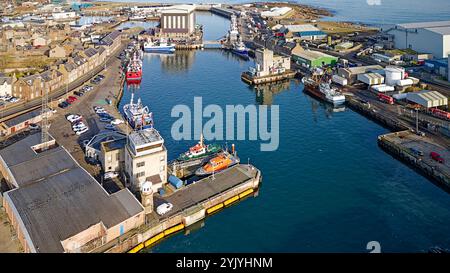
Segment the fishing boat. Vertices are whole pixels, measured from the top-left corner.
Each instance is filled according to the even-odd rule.
[[[233,44],[231,51],[235,54],[242,58],[247,59],[249,58],[248,51],[249,51],[247,47],[245,45],[240,38],[239,38],[237,42]]]
[[[220,145],[216,144],[212,144],[206,145],[204,144],[203,135],[200,136],[200,141],[194,146],[190,147],[189,150],[179,156],[178,159],[180,161],[186,161],[188,160],[202,158],[216,153],[221,151],[222,149]]]
[[[153,114],[149,110],[147,106],[143,106],[140,97],[137,102],[138,103],[134,103],[134,93],[131,93],[131,98],[130,103],[124,105],[123,108],[124,117],[133,129],[144,129],[153,128]]]
[[[302,77],[302,81],[304,85],[304,90],[314,96],[324,101],[332,104],[336,106],[345,103],[345,96],[334,87],[332,87],[330,82],[323,82],[321,77],[317,74],[313,74],[313,77]]]
[[[236,155],[228,153],[229,152],[223,151],[225,152],[220,153],[215,157],[211,159],[203,166],[199,168],[195,171],[195,175],[198,176],[205,176],[213,174],[224,170],[239,163],[239,159]]]
[[[171,53],[175,52],[175,44],[169,43],[162,39],[161,39],[158,41],[146,40],[148,41],[144,43],[143,48],[145,52],[167,53]]]
[[[142,61],[139,57],[138,53],[134,51],[134,54],[132,58],[128,64],[126,70],[126,79],[128,83],[133,83],[141,81],[142,77]]]

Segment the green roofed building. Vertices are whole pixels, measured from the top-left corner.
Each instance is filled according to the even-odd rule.
[[[302,50],[294,53],[293,52],[292,59],[295,61],[299,64],[302,65],[309,67],[320,67],[326,65],[335,65],[338,61],[338,57],[335,57],[321,52],[308,50]]]

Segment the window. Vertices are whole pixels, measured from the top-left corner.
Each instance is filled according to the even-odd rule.
[[[141,167],[145,166],[145,161],[141,162],[139,162],[137,163],[137,167]]]
[[[145,176],[145,172],[146,171],[142,172],[136,174],[136,178],[139,178]]]

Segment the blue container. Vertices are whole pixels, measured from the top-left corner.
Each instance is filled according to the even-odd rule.
[[[178,177],[171,175],[170,175],[168,179],[170,184],[174,186],[177,189],[181,188],[183,185],[183,181],[178,178]]]

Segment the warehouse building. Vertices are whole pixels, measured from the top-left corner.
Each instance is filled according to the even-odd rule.
[[[411,102],[416,103],[426,108],[436,107],[443,106],[447,106],[448,104],[448,98],[437,91],[423,90],[423,91],[407,93],[406,99]]]
[[[300,25],[284,25],[284,26],[280,28],[279,33],[283,33],[285,38],[287,42],[298,40],[312,40],[325,39],[328,35],[315,26],[310,24],[302,24]]]
[[[338,57],[335,57],[318,51],[306,50],[300,50],[292,54],[293,61],[294,60],[295,61],[299,64],[308,67],[321,67],[327,65],[335,65],[338,61]]]
[[[176,5],[170,7],[166,9],[161,10],[160,24],[161,32],[161,36],[169,38],[182,37],[189,37],[195,30],[195,26],[196,22],[194,13],[195,7],[192,5]]]
[[[430,53],[437,58],[446,58],[450,53],[450,21],[440,21],[436,22],[429,22],[415,23],[399,24],[386,32],[394,36],[394,44],[396,48],[404,49],[409,48],[419,52]]]
[[[30,124],[35,124],[41,122],[43,115],[41,108],[34,110],[12,118],[1,123],[0,124],[0,136],[9,136],[17,132],[28,128]],[[53,113],[50,109],[47,113],[47,117],[52,117]]]
[[[25,252],[57,253],[66,252],[88,252],[113,240],[144,223],[144,208],[128,189],[124,189],[109,195],[96,180],[72,158],[65,148],[59,146],[51,136],[49,142],[44,144],[49,148],[44,150],[41,141],[41,134],[37,133],[26,137],[0,150],[0,170],[10,190],[4,193],[3,205],[12,225]]]
[[[358,74],[357,76],[357,80],[362,82],[370,86],[373,85],[380,85],[384,83],[384,76],[381,75],[377,73],[366,73],[362,74]]]
[[[361,66],[355,67],[339,68],[338,71],[338,75],[348,80],[349,84],[353,83],[357,81],[357,75],[375,71],[384,69],[382,67],[378,65],[370,65],[368,66]]]

